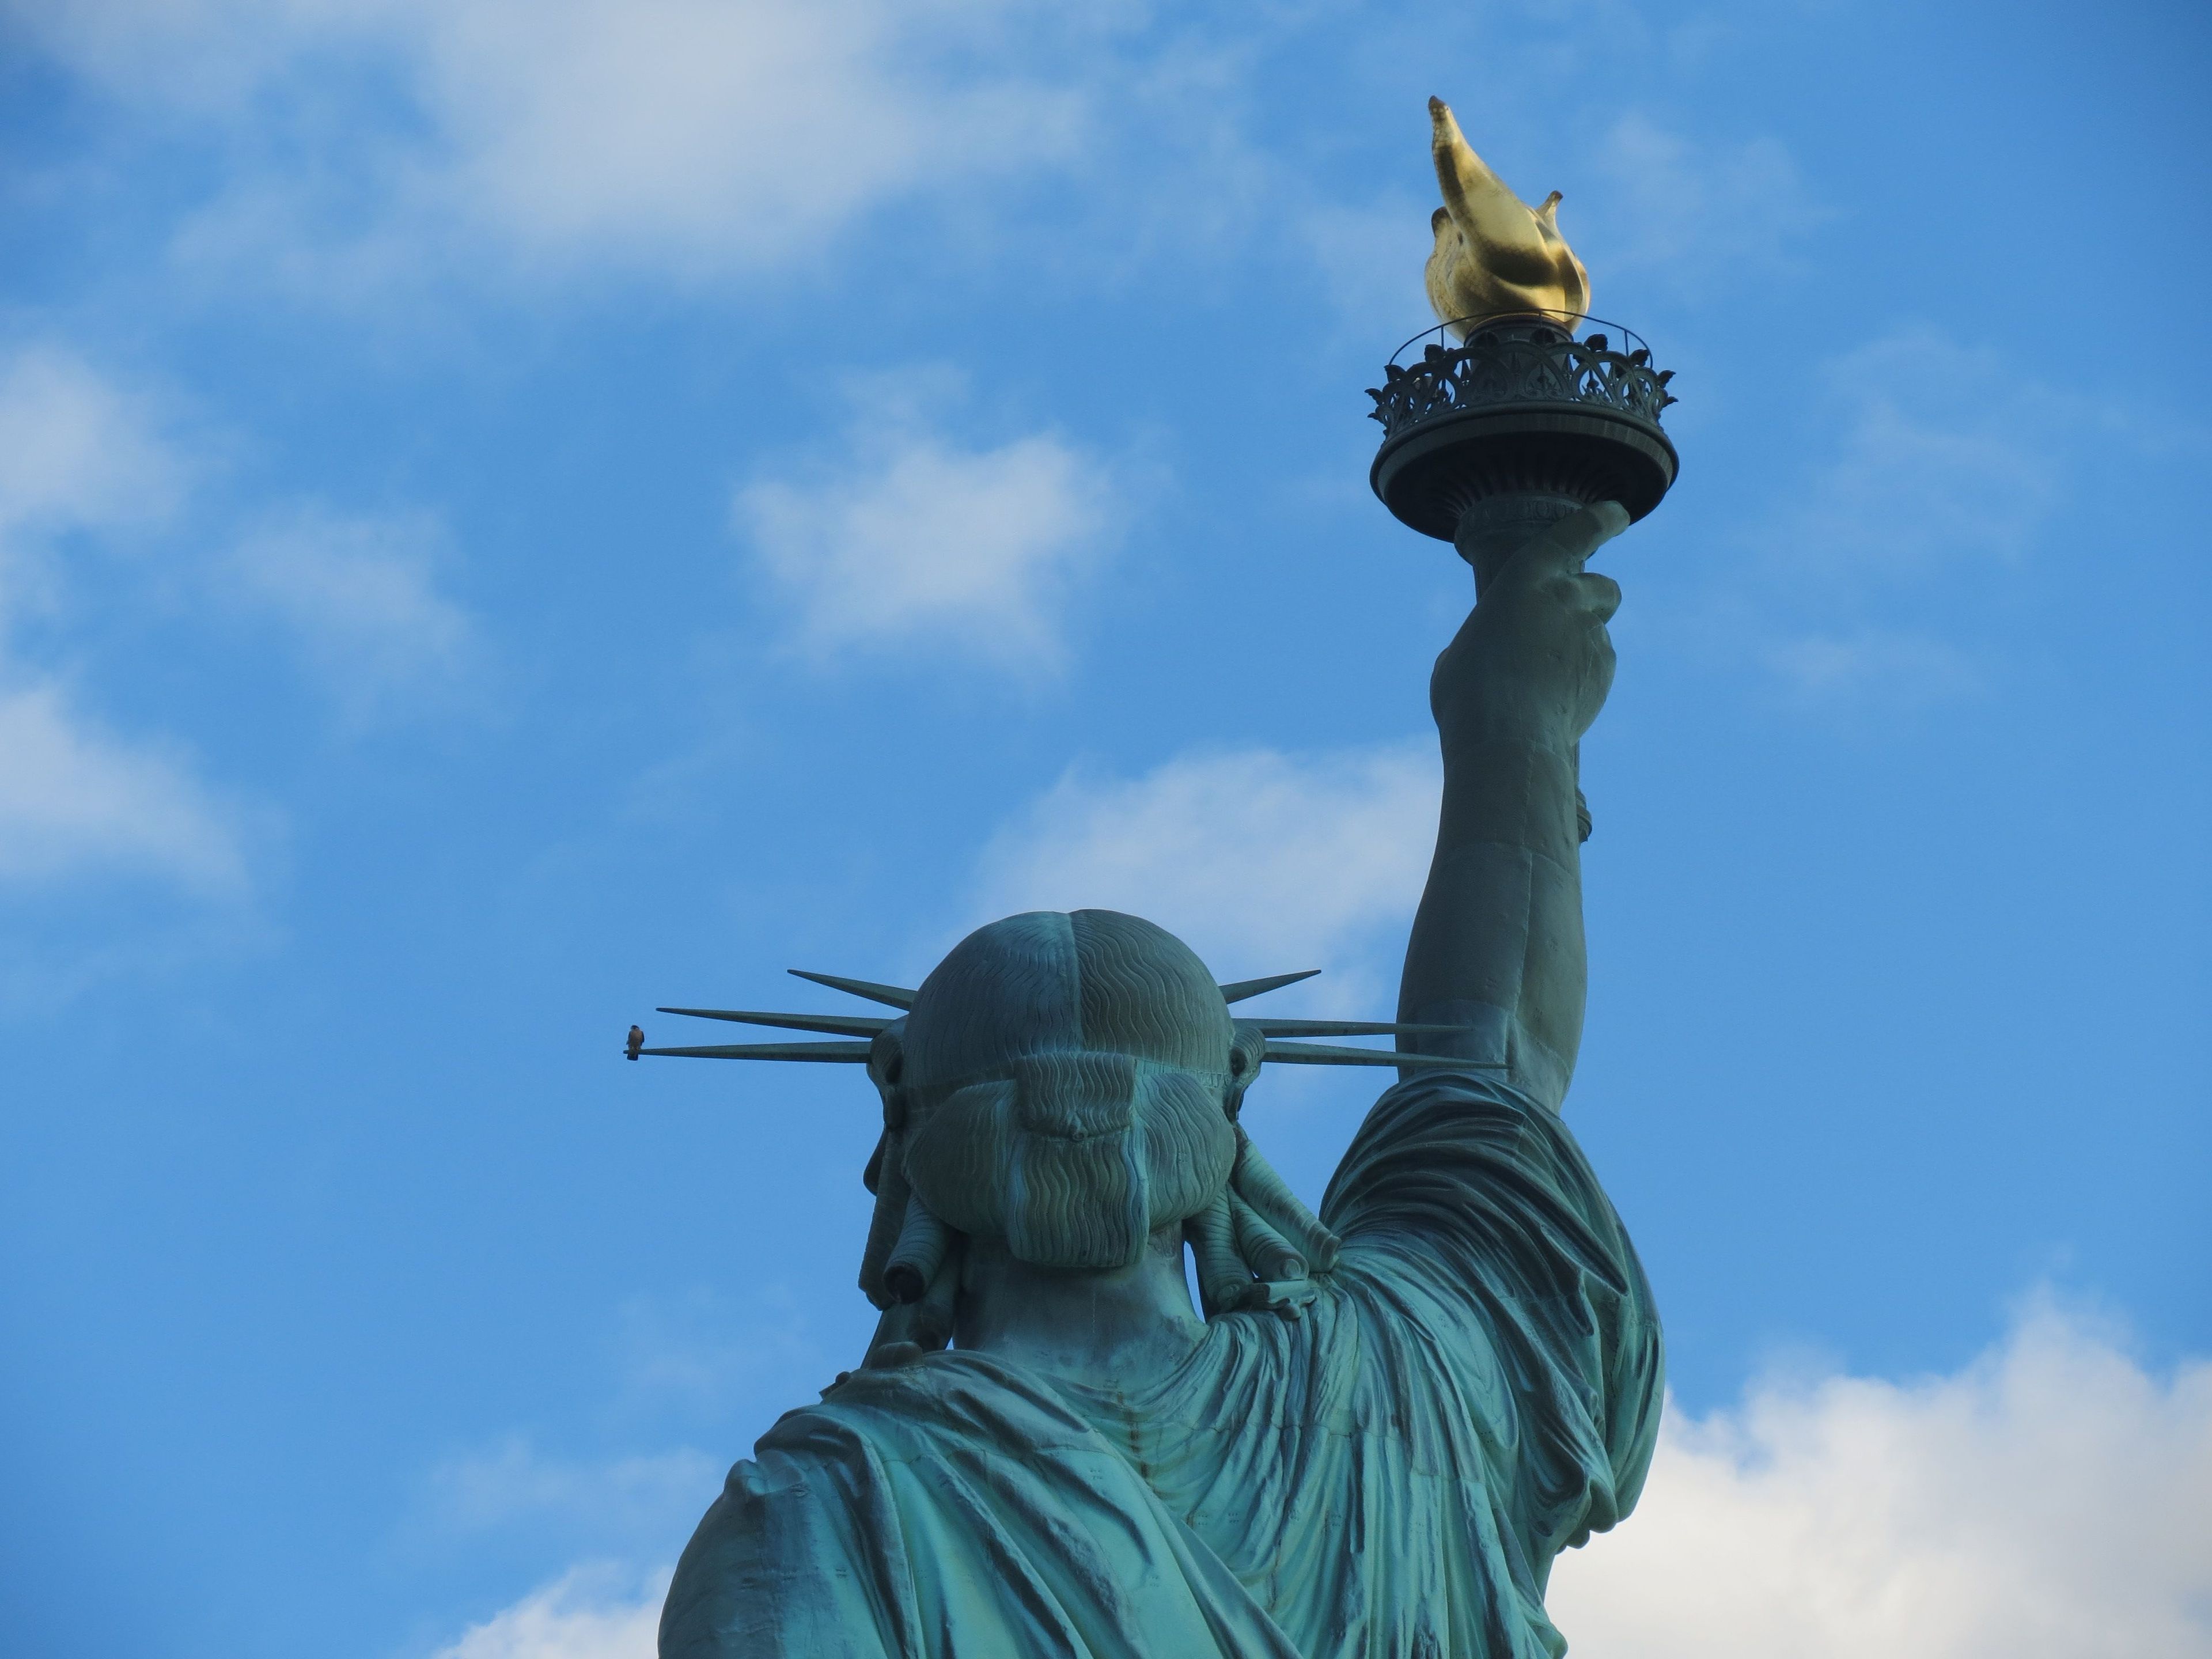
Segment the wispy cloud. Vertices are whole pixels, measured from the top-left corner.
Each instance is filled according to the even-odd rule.
[[[23,27],[50,56],[130,107],[221,139],[234,161],[223,188],[185,234],[187,247],[233,270],[275,252],[298,282],[339,290],[487,261],[514,276],[580,261],[699,275],[757,270],[810,258],[855,216],[881,203],[1033,170],[1073,155],[1087,118],[1085,96],[1068,74],[1039,68],[1040,43],[1112,31],[1112,17],[1024,23],[996,0],[894,5],[888,0],[824,0],[805,8],[745,0],[224,0],[182,7],[147,0],[24,7]]]
[[[702,1452],[687,1449],[594,1462],[547,1455],[525,1437],[513,1436],[491,1447],[449,1460],[434,1471],[430,1480],[434,1518],[446,1527],[477,1531],[522,1522],[557,1530],[586,1528],[595,1540],[663,1536],[697,1511],[719,1485],[724,1467]]]
[[[0,884],[26,887],[102,873],[149,877],[210,896],[238,892],[246,884],[246,864],[236,817],[200,781],[188,759],[174,747],[120,738],[74,707],[58,683],[33,681],[0,689]]]
[[[2038,1303],[2002,1346],[1957,1374],[1901,1382],[1839,1376],[1758,1384],[1738,1407],[1696,1420],[1670,1410],[1643,1505],[1620,1529],[1558,1563],[1549,1600],[1551,1614],[1577,1649],[1626,1659],[1748,1659],[1784,1653],[1807,1659],[2087,1659],[2112,1654],[2185,1659],[2212,1646],[2212,1362],[2197,1361],[2163,1378],[2143,1370],[2093,1321]]]
[[[1219,972],[1231,976],[1324,966],[1336,995],[1356,1000],[1378,995],[1390,950],[1410,922],[1433,848],[1440,782],[1432,743],[1419,741],[1302,756],[1264,749],[1179,757],[1135,779],[1073,771],[992,838],[980,860],[968,915],[974,922],[1028,908],[1108,908],[1144,915],[1182,937]]]
[[[1787,146],[1773,137],[1723,139],[1693,137],[1644,112],[1631,111],[1606,128],[1595,165],[1602,193],[1588,222],[1606,228],[1606,262],[1611,270],[1655,276],[1684,296],[1727,299],[1791,267],[1809,234],[1832,216],[1814,199]],[[1606,310],[1602,286],[1596,288],[1598,310]]]
[[[853,1363],[854,1355],[840,1352],[831,1330],[838,1324],[835,1315],[779,1277],[763,1273],[748,1281],[742,1305],[704,1287],[633,1298],[622,1310],[624,1395],[662,1408],[674,1407],[713,1415],[797,1378],[818,1386]]]
[[[913,282],[916,251],[945,260],[1016,258],[1041,282],[1117,283],[1134,263],[1164,256],[1187,265],[1273,236],[1289,179],[1250,121],[1257,50],[1303,27],[1295,9],[1218,21],[1134,3],[1026,9],[1003,0],[828,0],[804,7],[747,0],[146,0],[18,6],[19,39],[108,101],[112,148],[203,146],[216,184],[170,204],[176,264],[223,295],[279,293],[295,301],[398,316],[430,291],[538,290],[610,276],[717,285],[823,270],[834,253],[883,285],[859,296],[872,315],[896,306]],[[860,237],[889,211],[957,228],[954,234],[869,246]]]
[[[911,410],[859,414],[837,443],[757,477],[737,492],[733,516],[763,572],[790,608],[796,648],[825,665],[856,652],[893,650],[960,656],[1024,672],[1055,670],[1066,660],[1065,623],[1069,604],[1108,546],[1118,520],[1115,476],[1103,459],[1051,432],[1036,433],[992,447],[971,447],[948,436]]]
[[[1319,271],[1325,290],[1347,328],[1371,344],[1376,334],[1412,333],[1429,320],[1430,310],[1424,287],[1424,270],[1435,240],[1428,221],[1431,204],[1407,195],[1389,195],[1366,204],[1313,202],[1291,220],[1291,231]]]
[[[2014,561],[2024,557],[2064,493],[2067,424],[2097,415],[2050,386],[2014,356],[1997,348],[1965,346],[1933,326],[1916,324],[1827,362],[1820,377],[1833,444],[1784,517],[1796,562],[1813,559],[1859,583],[1920,574],[1932,565],[1972,560]]]
[[[444,173],[431,187],[450,209],[471,214],[535,249],[645,246],[679,263],[714,266],[775,262],[812,251],[826,234],[880,199],[986,173],[1019,170],[1068,147],[1073,114],[1062,95],[995,63],[953,82],[943,70],[945,46],[990,47],[965,25],[1002,7],[895,6],[878,0],[841,0],[805,8],[711,0],[561,0],[561,3],[444,3],[413,8],[410,43],[418,54],[416,90],[447,138]]]
[[[242,536],[224,561],[227,591],[238,601],[278,620],[313,674],[326,687],[351,725],[366,725],[383,717],[447,709],[472,692],[482,668],[482,649],[472,619],[438,586],[435,568],[446,540],[439,525],[423,517],[374,518],[341,515],[316,504],[302,504],[269,517]]]
[[[1813,703],[1906,707],[1972,695],[1984,690],[1984,678],[1972,657],[1957,647],[1926,633],[1868,628],[1844,633],[1814,633],[1771,641],[1763,653],[1765,664],[1798,697]]]
[[[159,523],[174,514],[185,496],[191,467],[173,438],[164,433],[156,399],[102,374],[81,356],[53,343],[34,343],[0,355],[0,560],[33,537],[117,530]]]
[[[2002,681],[2002,645],[1987,636],[1988,583],[2020,580],[2068,507],[2081,429],[2122,425],[2112,412],[2054,388],[2004,349],[1965,345],[1941,329],[1913,324],[1829,359],[1808,382],[1810,406],[1798,465],[1775,471],[1763,502],[1753,496],[1705,595],[1650,623],[1703,659],[1747,666],[1801,710],[1905,712],[1976,696]]]
[[[0,727],[9,763],[0,782],[0,882],[20,888],[110,874],[157,879],[203,896],[241,893],[250,885],[241,812],[203,780],[187,745],[173,737],[120,732],[100,717],[89,678],[66,664],[93,611],[146,605],[202,621],[241,606],[270,618],[350,724],[452,705],[476,688],[483,657],[472,623],[434,580],[443,538],[427,518],[349,516],[312,503],[262,515],[223,545],[210,459],[225,446],[194,423],[184,399],[135,386],[62,343],[46,340],[0,350]]]
[[[162,522],[179,507],[191,471],[179,449],[164,434],[152,398],[131,392],[64,347],[39,343],[0,356],[0,884],[22,888],[105,874],[150,878],[205,896],[237,891],[246,884],[246,863],[235,817],[204,783],[179,744],[123,737],[83,710],[80,696],[59,677],[22,661],[13,635],[33,595],[41,609],[56,603],[61,554],[82,536],[109,537]]]

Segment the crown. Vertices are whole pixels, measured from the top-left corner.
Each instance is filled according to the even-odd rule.
[[[884,983],[794,969],[791,975],[902,1012],[901,1015],[842,1015],[664,1006],[658,1012],[772,1028],[822,1033],[847,1040],[838,1041],[636,1048],[629,1055],[826,1063],[867,1064],[876,1036],[896,1024],[915,1002],[915,990]],[[1344,1020],[1263,1018],[1235,1022],[1263,1040],[1262,1062],[1467,1069],[1472,1062],[1455,1058],[1294,1040],[1314,1037],[1441,1034],[1457,1030],[1449,1025]],[[1217,986],[1224,1005],[1233,1005],[1316,976],[1320,969],[1308,969]]]

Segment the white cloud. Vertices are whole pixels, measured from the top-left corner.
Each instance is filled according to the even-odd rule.
[[[1310,198],[1302,168],[1255,133],[1268,50],[1316,26],[1301,9],[1264,9],[1224,18],[1117,0],[1049,9],[992,0],[18,0],[22,36],[114,102],[112,143],[204,144],[219,184],[179,209],[173,252],[226,295],[273,287],[308,302],[377,310],[434,285],[527,287],[615,271],[706,283],[838,265],[866,278],[855,303],[872,319],[893,314],[923,258],[1014,266],[1041,289],[1120,286],[1133,265],[1163,257],[1188,269],[1261,246],[1313,258],[1340,303],[1380,302],[1418,322],[1427,207],[1416,201],[1362,238],[1366,211]],[[883,209],[916,210],[940,218],[938,234],[902,228],[862,240]],[[1416,95],[1405,118],[1417,170],[1422,123]]]
[[[245,881],[244,857],[233,817],[213,799],[180,756],[119,739],[72,708],[59,685],[34,683],[0,690],[0,883],[30,884],[98,872],[149,875],[210,894],[235,889]]]
[[[1807,635],[1773,641],[1765,651],[1766,663],[1798,696],[1809,702],[1911,705],[1972,694],[1982,689],[1983,677],[1971,657],[1956,647],[1925,633],[1868,628],[1845,633]]]
[[[2025,1315],[2006,1344],[1957,1374],[1901,1382],[1843,1376],[1756,1385],[1739,1407],[1697,1420],[1669,1414],[1643,1505],[1621,1528],[1557,1564],[1548,1607],[1577,1650],[1620,1659],[2195,1659],[2212,1648],[2212,1362],[2195,1361],[2166,1379],[2147,1374],[2094,1325],[2041,1304]]]
[[[1021,671],[1053,669],[1065,658],[1062,623],[1069,599],[1103,551],[1115,518],[1111,475],[1100,459],[1050,434],[1032,434],[988,450],[962,447],[905,416],[860,419],[838,447],[836,459],[814,458],[783,477],[760,477],[738,492],[733,514],[765,571],[793,608],[798,648],[823,661],[856,647],[951,651]]]
[[[112,566],[88,580],[88,556],[114,555],[140,532],[159,528],[169,550],[193,526],[174,523],[204,468],[155,397],[125,385],[63,346],[41,342],[0,353],[0,881],[18,885],[106,873],[155,877],[207,895],[242,888],[246,868],[239,817],[199,780],[180,745],[116,734],[87,712],[64,678],[27,659],[22,626],[33,608],[58,619],[60,637],[94,591],[108,607],[126,600],[148,578]],[[436,534],[419,520],[348,519],[308,507],[264,520],[221,559],[170,560],[161,582],[172,591],[222,593],[281,619],[313,670],[329,682],[349,717],[357,720],[403,706],[450,702],[475,669],[471,625],[431,580]]]
[[[459,1640],[439,1650],[434,1659],[655,1659],[659,1616],[669,1576],[665,1572],[642,1588],[609,1571],[581,1568],[539,1589],[483,1623],[471,1627]]]
[[[1026,20],[997,0],[823,0],[801,7],[759,0],[71,0],[24,8],[25,21],[50,53],[140,111],[150,106],[229,135],[238,163],[227,193],[191,236],[201,252],[260,258],[274,245],[303,280],[364,280],[360,260],[387,276],[408,260],[499,250],[517,270],[579,255],[704,274],[807,258],[858,214],[883,201],[1037,167],[1073,155],[1086,118],[1082,94],[1018,63],[1039,38],[1092,37],[1112,15]]]
[[[1965,348],[1938,330],[1923,325],[1901,330],[1829,362],[1822,375],[1838,436],[1834,452],[1817,470],[1789,523],[1796,547],[1861,577],[1893,575],[1971,557],[2010,560],[2022,556],[2063,494],[2065,426],[2088,416],[1999,349]]]
[[[350,720],[361,724],[381,714],[445,707],[466,690],[478,664],[474,626],[466,614],[436,587],[434,562],[442,538],[435,525],[423,520],[346,517],[307,505],[268,520],[238,543],[225,564],[232,597],[276,617],[287,626],[310,668],[325,682]]]
[[[112,100],[106,148],[203,146],[217,184],[176,207],[175,258],[227,296],[246,289],[370,312],[420,298],[423,288],[530,288],[614,271],[714,284],[839,264],[865,278],[855,303],[877,321],[894,313],[915,275],[915,258],[1015,263],[1041,286],[1115,283],[1133,260],[1207,258],[1262,230],[1287,181],[1248,131],[1255,42],[1299,27],[1295,15],[1195,20],[1132,0],[1048,8],[993,0],[21,0],[18,37]],[[902,232],[860,240],[882,210],[910,210]],[[915,235],[914,209],[951,233]]]
[[[240,817],[202,782],[180,744],[115,733],[87,711],[74,684],[31,660],[23,625],[33,610],[45,613],[61,641],[93,593],[112,608],[154,580],[204,605],[213,590],[279,618],[314,672],[328,681],[349,719],[453,700],[476,671],[473,633],[467,617],[438,592],[431,575],[438,537],[421,520],[348,519],[309,507],[266,520],[219,560],[169,558],[157,580],[112,558],[142,532],[160,529],[164,550],[191,546],[192,524],[175,522],[204,468],[157,397],[129,386],[61,345],[40,342],[0,353],[0,882],[21,886],[106,873],[157,878],[204,895],[239,890],[247,879]],[[92,559],[111,561],[94,579]]]
[[[1042,89],[986,71],[955,92],[933,75],[933,33],[964,34],[963,13],[1000,9],[831,0],[804,7],[711,0],[489,0],[441,3],[417,9],[422,90],[453,143],[449,190],[521,241],[543,247],[616,243],[658,245],[680,260],[714,264],[781,259],[818,244],[825,234],[883,198],[967,174],[1015,167],[1066,145],[1068,112]]]
[[[852,1334],[849,1310],[825,1307],[780,1277],[760,1274],[747,1281],[740,1305],[722,1293],[699,1287],[632,1298],[622,1310],[624,1393],[663,1409],[672,1401],[700,1413],[727,1412],[751,1403],[780,1409],[782,1391],[817,1386],[854,1362],[847,1345],[866,1335]]]
[[[0,882],[20,886],[100,873],[149,876],[206,894],[236,889],[245,881],[244,855],[233,816],[217,803],[177,749],[119,738],[82,711],[60,681],[14,661],[10,633],[31,590],[47,595],[55,580],[54,550],[80,534],[110,536],[158,522],[176,510],[188,483],[189,467],[162,431],[150,399],[125,389],[71,352],[53,344],[32,344],[0,356]]]
[[[57,61],[112,92],[170,110],[204,115],[245,109],[270,78],[281,74],[300,57],[373,25],[382,0],[16,0],[9,8],[9,21],[26,44],[35,43]]]
[[[1787,267],[1802,238],[1830,216],[1812,198],[1788,149],[1773,137],[1757,137],[1734,143],[1699,141],[1661,125],[1646,114],[1632,112],[1620,118],[1605,133],[1595,168],[1604,185],[1604,201],[1589,222],[1607,235],[1603,263],[1609,270],[1654,271],[1692,297],[1739,294],[1744,283],[1771,279]],[[1604,289],[1595,288],[1597,310],[1605,311]]]
[[[433,1472],[430,1482],[437,1518],[446,1525],[473,1531],[520,1522],[586,1524],[599,1538],[624,1533],[659,1538],[693,1519],[720,1484],[725,1465],[693,1449],[591,1462],[545,1455],[525,1437],[513,1437],[489,1449],[452,1459]]]
[[[1344,996],[1365,996],[1411,921],[1433,849],[1441,777],[1432,743],[1420,741],[1300,757],[1263,749],[1178,757],[1134,780],[1098,778],[1074,770],[991,841],[981,859],[970,912],[975,921],[1031,908],[1109,908],[1146,916],[1186,940],[1218,971],[1232,976],[1322,966]]]
[[[26,537],[123,528],[158,522],[175,510],[185,489],[187,467],[162,432],[151,399],[120,387],[73,352],[47,343],[18,348],[0,359],[0,557]]]
[[[1741,532],[1741,556],[1724,566],[1704,604],[1652,620],[1680,632],[1682,647],[1704,658],[1754,665],[1804,708],[1908,710],[1979,694],[2001,672],[2001,644],[1985,633],[1991,573],[2032,560],[2050,522],[2066,504],[2074,434],[2087,424],[2120,425],[2112,412],[2053,389],[2001,350],[1964,346],[1938,329],[1913,325],[1828,360],[1816,376],[1803,466],[1782,480]]]
[[[1364,206],[1316,202],[1292,217],[1291,228],[1318,269],[1325,289],[1346,329],[1371,343],[1379,322],[1384,333],[1401,325],[1410,333],[1431,316],[1423,274],[1435,240],[1429,222],[1430,204],[1410,196],[1392,194]]]

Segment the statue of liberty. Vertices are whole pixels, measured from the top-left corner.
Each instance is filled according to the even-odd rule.
[[[865,1362],[772,1428],[733,1469],[681,1558],[662,1614],[662,1659],[1237,1656],[1241,1659],[1556,1659],[1566,1644],[1543,1607],[1552,1560],[1629,1512],[1650,1459],[1662,1386],[1662,1338],[1648,1284],[1622,1226],[1562,1118],[1585,1007],[1577,747],[1610,689],[1615,583],[1583,566],[1631,517],[1609,499],[1579,507],[1483,562],[1478,604],[1437,663],[1431,690],[1444,769],[1437,849],[1407,951],[1396,1019],[1389,1024],[1236,1018],[1234,1006],[1302,975],[1222,986],[1184,945],[1153,923],[1108,910],[1020,914],[961,941],[915,989],[824,978],[901,1012],[874,1017],[726,1014],[844,1040],[676,1052],[864,1063],[883,1104],[860,1285],[884,1316]],[[1269,1060],[1392,1064],[1401,1078],[1375,1102],[1313,1213],[1278,1178],[1239,1121],[1245,1094]],[[1394,1034],[1396,1052],[1300,1043],[1297,1038]],[[1187,1289],[1185,1250],[1194,1258],[1203,1314]]]

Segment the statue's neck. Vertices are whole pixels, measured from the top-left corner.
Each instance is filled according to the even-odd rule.
[[[955,1333],[955,1346],[978,1351],[1100,1389],[1140,1388],[1182,1361],[1203,1337],[1204,1325],[1192,1305],[1184,1270],[1182,1227],[1171,1226],[1152,1234],[1144,1255],[1133,1267],[1103,1273],[1044,1268],[1013,1259],[1003,1244],[970,1240]]]

